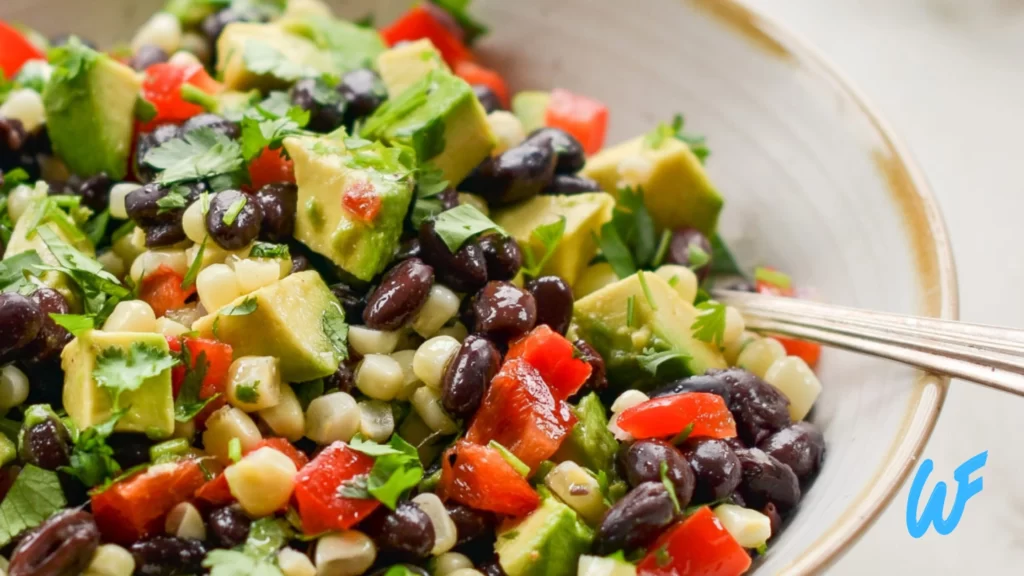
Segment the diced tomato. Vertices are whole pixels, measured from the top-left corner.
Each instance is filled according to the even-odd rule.
[[[163,532],[163,518],[174,506],[191,498],[195,492],[205,482],[205,477],[196,460],[186,459],[177,462],[152,466],[146,471],[117,482],[108,488],[91,494],[92,512],[105,540],[121,544],[130,544],[143,538]]]
[[[786,351],[787,355],[797,356],[803,359],[810,367],[814,368],[820,359],[821,351],[821,345],[817,343],[780,336],[773,336],[782,344]],[[758,293],[775,296],[792,297],[796,295],[792,286],[780,286],[759,278],[756,282],[756,289]]]
[[[589,363],[575,357],[575,348],[571,342],[545,324],[535,328],[527,335],[512,344],[506,357],[506,361],[516,358],[520,358],[536,368],[556,399],[563,400],[567,399],[578,391],[591,375],[592,368]]]
[[[46,55],[36,47],[18,30],[0,19],[0,69],[6,78],[13,78],[27,61],[35,59],[46,60]]]
[[[179,274],[166,265],[161,265],[157,270],[147,275],[142,281],[139,294],[139,298],[150,305],[157,317],[163,317],[168,310],[180,308],[184,305],[186,300],[196,292],[194,284],[187,289],[182,289],[183,276]]]
[[[555,398],[538,370],[523,360],[515,358],[506,362],[493,380],[466,436],[466,441],[483,445],[495,440],[504,446],[533,470],[542,462],[554,454],[577,421],[568,404],[562,400]]]
[[[219,393],[223,394],[226,389],[229,369],[233,359],[233,351],[230,345],[213,340],[198,338],[184,338],[183,341],[188,350],[191,363],[189,369],[195,368],[200,354],[204,354],[207,365],[205,375],[199,391],[199,398],[204,399],[209,398]],[[196,425],[201,428],[210,415],[225,404],[225,398],[221,396],[208,404],[195,418]],[[186,376],[186,367],[180,364],[172,369],[172,386],[176,397]],[[172,351],[181,352],[181,342],[177,339],[167,338]]]
[[[545,118],[545,125],[563,129],[578,140],[587,154],[594,154],[602,148],[606,136],[609,113],[608,108],[600,102],[584,96],[578,95],[563,89],[556,89],[552,91]]]
[[[377,500],[345,498],[339,495],[338,491],[343,482],[361,474],[369,474],[375,461],[370,457],[350,449],[345,443],[339,441],[328,446],[298,472],[295,478],[294,496],[304,532],[309,535],[319,534],[323,532],[348,529],[373,512],[380,504]]]
[[[281,182],[295,183],[294,162],[282,155],[282,150],[272,150],[266,147],[260,155],[249,164],[250,185],[244,188],[250,191],[256,191],[267,184]]]
[[[454,68],[454,73],[471,85],[484,85],[491,89],[498,97],[505,108],[509,108],[509,91],[506,83],[502,76],[492,69],[482,66],[469,60],[465,60],[458,63]]]
[[[195,493],[195,498],[212,506],[222,506],[236,501],[231,492],[225,475],[221,472],[217,476],[203,484]],[[308,457],[286,439],[277,437],[262,439],[250,450],[246,451],[247,454],[264,447],[268,447],[277,450],[290,458],[300,471],[309,461]]]
[[[442,475],[438,487],[438,494],[444,500],[450,499],[474,508],[512,516],[523,516],[535,509],[540,503],[539,495],[533,490],[525,478],[506,461],[497,450],[465,441],[460,441],[442,456]]]
[[[141,131],[148,131],[162,123],[179,123],[203,112],[203,107],[183,100],[180,90],[184,84],[190,84],[209,94],[218,93],[222,88],[221,84],[209,76],[202,65],[197,63],[183,65],[167,63],[157,63],[146,69],[142,87],[142,94],[156,109],[156,116],[141,126]]]
[[[344,208],[364,222],[372,222],[378,214],[382,205],[382,200],[371,182],[365,181],[358,181],[353,183],[346,188],[342,198],[342,204]]]
[[[654,398],[621,412],[616,422],[619,427],[637,439],[660,438],[675,436],[691,425],[694,425],[689,435],[694,437],[729,438],[736,436],[736,424],[722,397],[709,393],[690,392]]]
[[[172,386],[174,395],[176,398],[184,380],[185,372],[185,366],[179,362],[172,369]],[[174,354],[178,354],[182,351],[181,338],[170,336],[165,336],[165,339],[168,344],[170,351]]]
[[[390,47],[402,41],[411,41],[428,38],[438,50],[446,62],[453,68],[460,62],[471,58],[471,53],[459,38],[450,31],[423,6],[415,6],[390,25],[379,32]]]
[[[729,533],[706,505],[670,529],[650,547],[648,553],[637,566],[638,576],[738,576],[746,571],[752,563],[749,555]]]

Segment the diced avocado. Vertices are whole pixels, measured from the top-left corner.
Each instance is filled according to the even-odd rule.
[[[260,100],[260,92],[257,90],[244,91],[229,90],[225,90],[211,96],[216,102],[216,108],[211,112],[230,118],[241,118],[245,111]]]
[[[424,38],[416,41],[397,46],[380,54],[377,61],[379,72],[390,97],[395,97],[424,77],[431,71],[436,69],[449,70],[440,53],[429,39]]]
[[[321,0],[288,0],[283,16],[283,18],[302,17],[308,17],[312,16],[324,18],[333,18],[334,16],[329,6]]]
[[[141,79],[131,68],[106,55],[92,50],[75,41],[55,50],[51,61],[55,68],[49,82],[42,93],[47,122],[47,130],[55,153],[65,162],[72,173],[87,178],[103,171],[114,180],[121,180],[126,174],[131,147],[134,119],[134,110],[141,86]]]
[[[637,576],[637,571],[636,566],[623,560],[613,557],[603,557],[584,555],[579,558],[579,567],[577,576]]]
[[[575,302],[573,320],[576,336],[589,342],[605,359],[609,383],[617,389],[634,388],[648,390],[659,382],[694,374],[702,374],[709,369],[727,367],[719,347],[695,338],[691,329],[698,311],[686,301],[662,278],[652,273],[639,272],[601,289]],[[632,324],[628,323],[632,308]]]
[[[342,309],[318,273],[311,270],[290,275],[279,281],[240,298],[220,310],[198,319],[191,327],[203,337],[218,339],[232,346],[234,356],[273,356],[279,358],[282,379],[289,382],[303,382],[327,376],[334,373],[345,356],[344,338],[347,330]],[[240,311],[251,310],[247,315]]]
[[[512,110],[514,114],[521,122],[525,132],[529,133],[546,125],[546,113],[551,96],[549,92],[539,91],[521,91],[512,98]]]
[[[61,355],[65,379],[63,394],[64,406],[69,416],[78,428],[82,429],[102,423],[112,415],[112,398],[109,391],[99,386],[93,375],[97,357],[109,348],[119,348],[127,351],[134,343],[141,343],[166,352],[170,349],[163,335],[154,333],[112,332],[90,330],[81,333],[66,346]],[[128,409],[115,426],[115,431],[134,432],[143,432],[155,437],[168,437],[174,432],[174,402],[171,381],[171,369],[146,380],[137,390],[121,392],[119,405]]]
[[[440,168],[451,185],[457,185],[482,161],[488,157],[496,142],[488,123],[486,113],[470,86],[463,80],[443,70],[435,70],[383,105],[363,124],[361,135],[366,138],[404,145],[413,149],[419,163],[429,162]]]
[[[601,192],[565,196],[555,195],[541,195],[516,205],[495,212],[492,217],[495,222],[504,228],[526,249],[531,249],[538,259],[544,255],[544,245],[531,234],[538,226],[552,223],[564,216],[566,220],[565,231],[555,251],[543,268],[542,273],[560,276],[572,286],[598,251],[598,245],[594,239],[600,232],[601,225],[611,219],[615,201],[611,195]]]
[[[521,521],[503,525],[499,531],[495,548],[501,566],[508,576],[570,576],[576,574],[577,558],[589,549],[594,533],[577,516],[573,510],[553,497],[546,497],[540,506]]]
[[[217,42],[217,70],[222,76],[222,80],[226,89],[244,91],[252,89],[268,90],[287,87],[290,82],[303,76],[338,72],[330,55],[320,49],[309,39],[290,33],[277,24],[234,22],[225,27]]]
[[[340,19],[311,16],[283,18],[279,23],[285,31],[309,39],[320,49],[328,53],[333,64],[335,74],[339,74],[358,68],[373,68],[379,55],[388,48],[379,33],[373,28],[365,27]]]
[[[596,393],[591,393],[583,398],[572,410],[578,419],[569,436],[562,444],[553,459],[558,462],[573,461],[595,471],[613,472],[615,455],[620,446],[608,428],[608,419],[603,405]]]
[[[413,183],[409,175],[413,167],[411,158],[401,149],[363,141],[358,149],[347,150],[342,139],[327,137],[292,137],[285,140],[285,147],[294,162],[298,194],[298,212],[296,218],[295,237],[313,250],[325,256],[347,272],[363,280],[370,280],[385,268],[398,246],[404,218],[412,197]],[[345,206],[342,199],[350,192],[376,197],[380,202],[380,210],[368,221]]]
[[[645,203],[659,229],[689,227],[696,228],[709,237],[715,233],[719,214],[723,206],[723,199],[711,182],[702,164],[685,143],[673,137],[664,137],[655,148],[646,136],[640,136],[614,147],[603,150],[588,160],[581,174],[598,182],[604,190],[614,193],[625,183],[643,188]],[[635,172],[646,173],[641,182],[624,181],[619,169],[625,162]]]
[[[217,11],[217,4],[208,0],[168,0],[163,9],[163,11],[170,13],[178,18],[184,27],[193,27],[199,25],[203,19]]]

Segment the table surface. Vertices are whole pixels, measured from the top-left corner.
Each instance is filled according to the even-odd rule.
[[[867,96],[912,151],[937,195],[951,236],[959,276],[961,320],[1024,328],[1024,300],[1018,290],[1024,280],[1024,262],[1013,247],[1024,240],[1019,216],[1024,213],[1024,173],[1021,169],[1021,136],[1024,132],[1024,0],[746,0],[750,4],[815,44]],[[936,429],[923,455],[936,463],[923,494],[929,494],[937,479],[951,483],[946,509],[948,515],[955,489],[952,471],[967,459],[987,449],[988,462],[981,472],[984,490],[970,500],[958,528],[944,537],[931,530],[917,541],[909,535],[905,519],[909,481],[869,533],[831,570],[829,574],[958,574],[1019,572],[1024,555],[1024,493],[1019,487],[1024,468],[1024,454],[1012,438],[1024,432],[1024,400],[954,380]]]

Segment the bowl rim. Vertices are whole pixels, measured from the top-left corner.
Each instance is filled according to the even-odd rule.
[[[767,53],[791,62],[799,69],[831,87],[836,96],[852,104],[852,110],[871,126],[881,144],[870,151],[877,168],[889,187],[894,204],[902,214],[918,278],[919,314],[953,320],[959,317],[958,285],[953,255],[947,230],[935,196],[908,150],[877,111],[854,85],[820,50],[773,18],[739,0],[684,0],[723,23]],[[818,574],[840,559],[874,523],[896,495],[924,449],[938,419],[950,378],[919,371],[912,397],[908,402],[902,427],[890,446],[887,458],[876,472],[873,481],[854,498],[836,522],[794,560],[782,568],[779,574]]]

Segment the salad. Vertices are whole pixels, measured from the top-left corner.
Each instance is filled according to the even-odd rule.
[[[740,312],[709,297],[712,282],[791,297],[791,279],[776,269],[741,270],[715,230],[725,201],[703,168],[710,150],[679,116],[620,144],[604,146],[610,110],[598,100],[565,89],[510,91],[501,75],[475,59],[471,44],[487,30],[453,0],[416,4],[392,24],[340,20],[319,0],[172,0],[139,29],[129,44],[101,50],[79,35],[47,39],[29,29],[0,21],[0,520],[0,564],[10,576],[143,576],[568,575],[741,575],[768,548],[823,463],[824,437],[806,418],[819,393],[817,344],[748,333]]]

